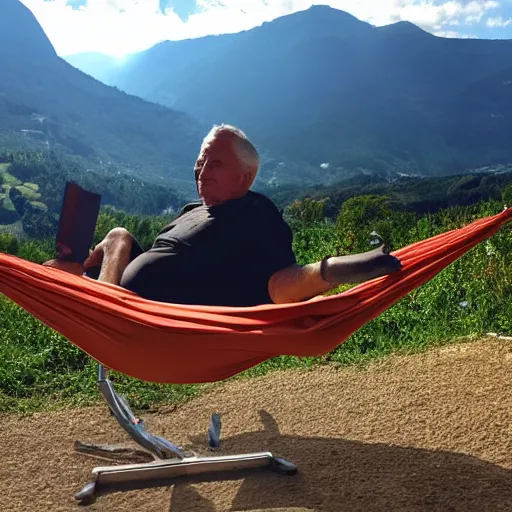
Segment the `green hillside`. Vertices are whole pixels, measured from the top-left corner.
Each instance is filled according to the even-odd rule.
[[[62,158],[54,153],[31,151],[4,151],[0,150],[0,232],[13,232],[34,238],[38,238],[55,235],[65,187],[67,181],[74,181],[86,188],[102,195],[102,204],[117,208],[131,214],[152,215],[176,211],[187,201],[187,196],[179,194],[172,188],[154,184],[126,175],[99,174],[91,171],[71,159]]]

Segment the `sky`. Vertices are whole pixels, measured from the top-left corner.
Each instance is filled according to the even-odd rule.
[[[380,26],[402,20],[411,22],[436,35],[447,37],[499,39],[512,39],[512,0],[318,0],[314,1],[306,0],[19,0],[31,10],[43,28],[59,55],[63,56],[83,52],[101,52],[117,57],[149,48],[161,41],[194,38],[212,34],[231,33],[249,29],[281,16],[306,9],[315,4],[322,4],[346,11],[361,20]]]

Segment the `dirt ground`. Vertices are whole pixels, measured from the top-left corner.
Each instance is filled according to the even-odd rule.
[[[0,426],[1,480],[0,510],[5,511],[130,511],[159,512],[270,511],[383,512],[398,511],[495,512],[512,510],[512,341],[488,339],[430,351],[420,355],[397,357],[362,370],[325,368],[271,374],[257,379],[228,382],[205,395],[174,410],[143,415],[148,430],[204,455],[210,412],[221,412],[223,424],[221,455],[267,450],[298,465],[298,474],[289,477],[263,469],[243,474],[234,473],[213,481],[184,481],[157,488],[112,493],[98,496],[95,502],[85,507],[76,503],[73,495],[90,480],[92,467],[116,464],[74,452],[74,442],[130,444],[126,435],[103,407],[25,417],[5,416]]]

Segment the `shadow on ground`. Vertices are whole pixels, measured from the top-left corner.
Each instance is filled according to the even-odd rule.
[[[512,510],[512,471],[464,454],[359,442],[342,439],[330,439],[299,437],[281,435],[272,417],[262,410],[261,415],[266,430],[228,438],[223,441],[221,452],[227,454],[267,451],[297,464],[299,472],[294,476],[285,476],[266,470],[218,475],[213,481],[236,480],[241,484],[229,510],[236,511],[298,509],[331,512],[377,511],[382,512],[396,511],[493,512]],[[201,496],[195,484],[206,481],[205,476],[174,483],[169,512],[215,512],[219,510],[214,502]],[[190,439],[193,445],[203,445],[204,438]]]

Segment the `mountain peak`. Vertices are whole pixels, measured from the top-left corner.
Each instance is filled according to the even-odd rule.
[[[373,26],[366,22],[360,20],[345,11],[333,8],[327,5],[313,5],[307,9],[282,16],[265,23],[249,32],[255,34],[260,34],[262,30],[268,34],[278,34],[286,40],[290,41],[301,40],[305,38],[323,38],[336,37],[347,38],[364,36],[373,30]]]
[[[365,23],[346,11],[339,9],[333,7],[327,4],[313,4],[307,9],[301,12],[317,13],[324,15],[335,15],[339,17],[344,17],[356,21],[360,23]]]
[[[389,33],[395,35],[401,35],[399,36],[408,35],[419,34],[434,37],[433,35],[416,25],[411,22],[407,21],[400,21],[379,27],[378,28],[379,32]]]
[[[24,60],[28,57],[39,59],[57,56],[55,50],[33,13],[22,3],[18,0],[0,0],[0,51],[7,50],[14,59],[22,56]]]
[[[307,9],[283,16],[275,20],[275,21],[284,19],[293,20],[303,19],[312,22],[329,23],[330,24],[334,23],[338,24],[342,23],[347,24],[351,24],[359,26],[367,26],[368,28],[373,27],[368,23],[360,20],[351,14],[345,11],[331,7],[332,6],[321,4],[314,4]]]

